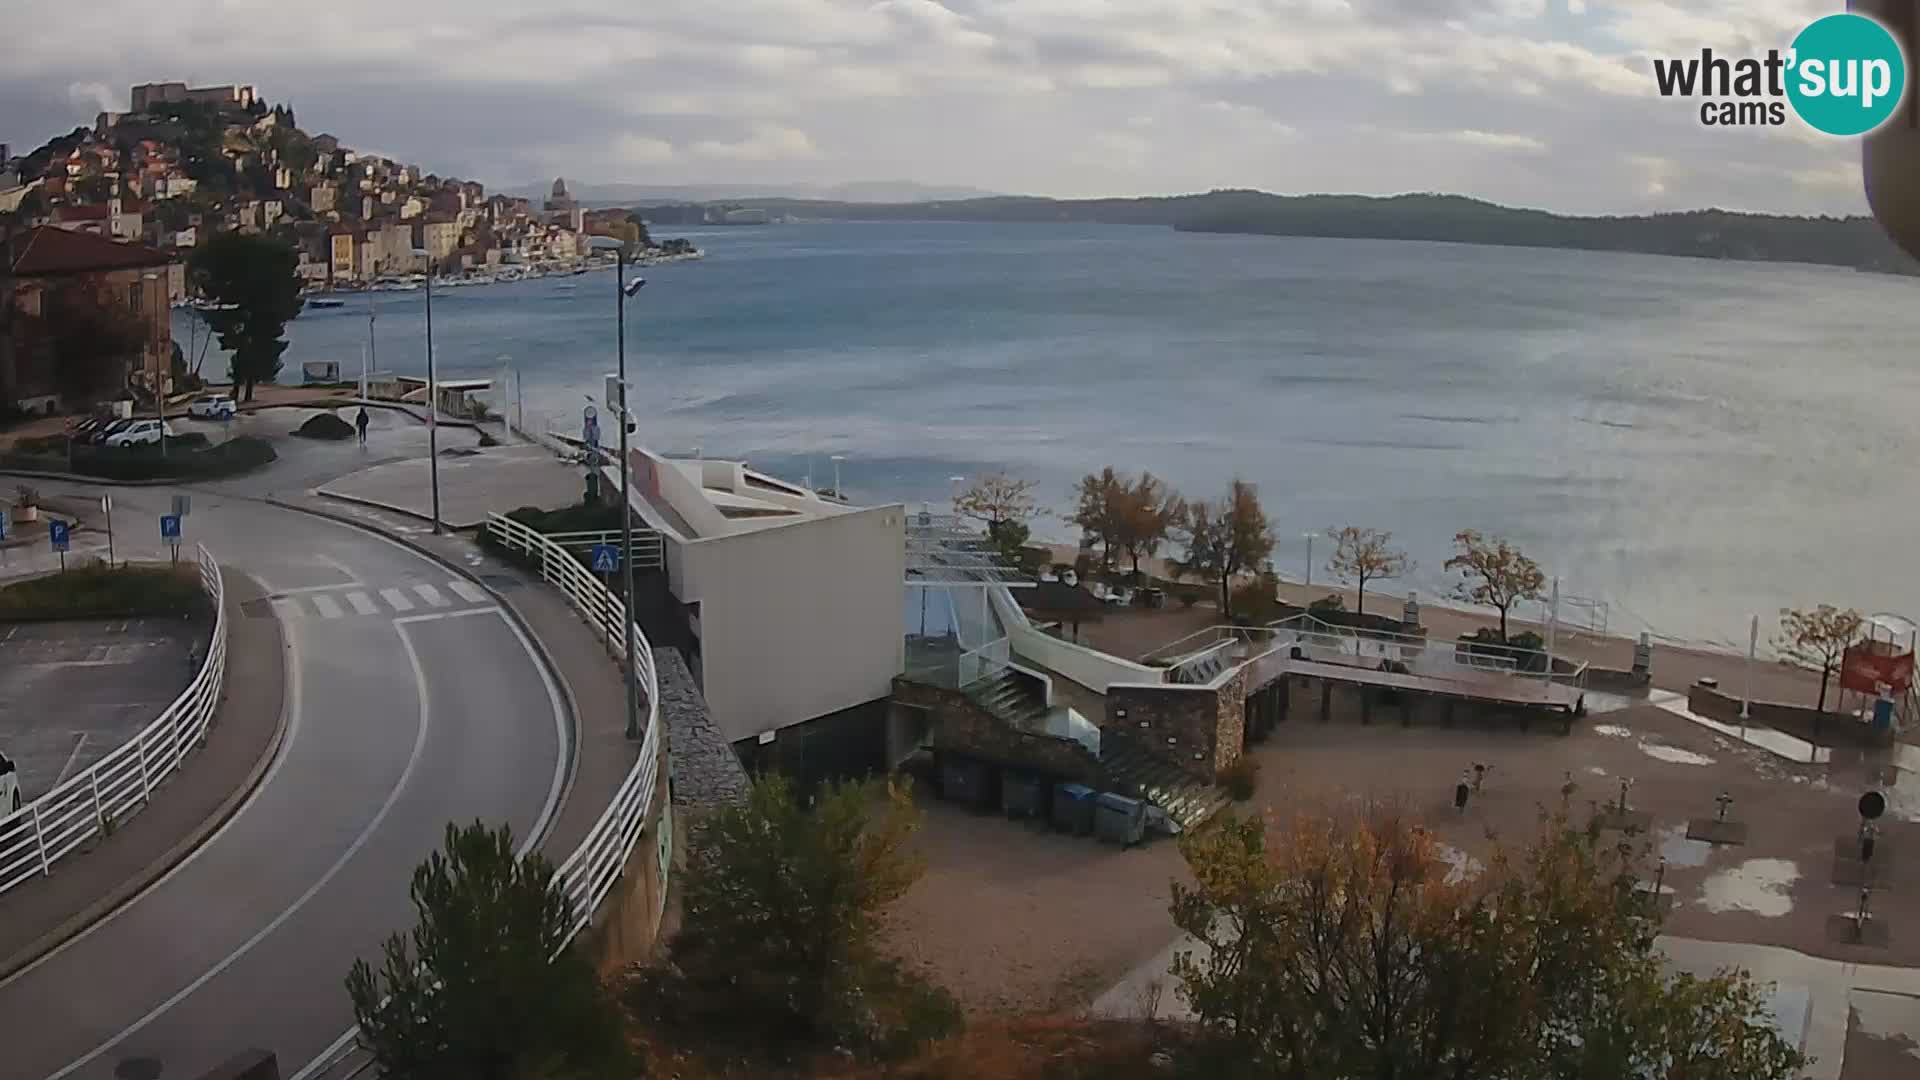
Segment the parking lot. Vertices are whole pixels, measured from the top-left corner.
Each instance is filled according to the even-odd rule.
[[[23,797],[32,800],[115,749],[153,719],[181,692],[191,677],[189,655],[204,655],[211,626],[204,620],[149,618],[0,624],[0,750],[18,763]]]

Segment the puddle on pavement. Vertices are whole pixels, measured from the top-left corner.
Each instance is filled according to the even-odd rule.
[[[1713,851],[1713,845],[1703,841],[1690,839],[1686,836],[1687,826],[1684,822],[1657,830],[1659,856],[1671,867],[1700,867],[1706,865]]]
[[[1716,763],[1713,758],[1674,746],[1642,740],[1638,744],[1638,748],[1649,757],[1669,763],[1700,766],[1709,766]]]
[[[1768,917],[1781,917],[1791,912],[1793,905],[1789,891],[1800,875],[1795,862],[1779,859],[1753,859],[1709,876],[1702,885],[1699,903],[1708,910],[1717,913],[1737,911],[1749,912]]]
[[[1477,876],[1484,871],[1484,865],[1469,854],[1448,844],[1436,842],[1435,847],[1435,855],[1449,867],[1445,880],[1447,884],[1457,884]]]
[[[1608,724],[1593,725],[1591,730],[1596,734],[1608,737],[1626,738],[1632,736],[1632,730],[1621,725]]]

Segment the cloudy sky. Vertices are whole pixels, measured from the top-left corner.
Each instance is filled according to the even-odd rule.
[[[0,39],[0,138],[22,150],[126,102],[127,86],[138,81],[253,82],[270,101],[293,103],[304,129],[332,131],[348,144],[500,186],[564,175],[589,182],[768,183],[903,179],[1069,197],[1252,187],[1279,192],[1440,190],[1571,212],[1623,212],[1708,206],[1801,213],[1862,211],[1857,145],[1799,129],[1703,129],[1692,106],[1654,94],[1651,57],[1784,48],[1804,23],[1840,8],[1831,0],[631,0],[341,0],[292,5],[280,0],[93,0],[13,21]]]

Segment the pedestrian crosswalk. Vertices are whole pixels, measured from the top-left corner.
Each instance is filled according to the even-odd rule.
[[[271,601],[272,610],[283,620],[300,619],[335,620],[354,617],[407,615],[419,611],[446,611],[478,605],[492,605],[493,599],[486,591],[469,581],[456,579],[445,582],[443,587],[430,583],[417,583],[405,586],[356,588],[349,586],[315,589],[275,596]]]

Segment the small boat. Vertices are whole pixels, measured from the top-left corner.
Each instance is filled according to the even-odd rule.
[[[315,298],[306,300],[306,306],[317,309],[329,309],[340,308],[345,305],[345,301],[338,299],[323,299]]]

